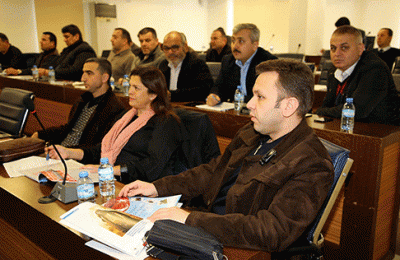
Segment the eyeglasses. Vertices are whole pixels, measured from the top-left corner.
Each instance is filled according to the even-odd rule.
[[[178,49],[182,46],[178,45],[174,45],[170,47],[163,45],[162,48],[163,51],[168,52],[166,51],[172,50],[174,52],[178,50],[180,50]]]

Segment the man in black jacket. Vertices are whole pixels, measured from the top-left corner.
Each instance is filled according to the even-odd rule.
[[[64,42],[68,45],[63,50],[60,55],[58,62],[58,64],[55,69],[56,78],[59,79],[78,81],[81,79],[83,65],[88,58],[96,57],[96,53],[90,45],[82,40],[82,35],[79,29],[76,25],[71,24],[66,26],[62,28],[62,32],[64,37]],[[39,76],[48,76],[48,69],[40,68],[39,71]]]
[[[205,62],[197,57],[193,52],[189,52],[189,49],[185,35],[179,32],[174,31],[167,34],[164,39],[163,46],[163,50],[167,59],[160,63],[159,68],[163,73],[166,79],[169,91],[171,92],[171,101],[195,101],[204,100],[213,85],[213,80],[208,67]]]
[[[0,64],[2,65],[2,69],[6,69],[10,67],[17,68],[22,68],[23,66],[22,54],[20,50],[16,47],[10,44],[8,38],[5,34],[1,33],[0,34]]]
[[[334,31],[330,41],[331,47],[330,53],[332,62],[336,68],[328,72],[328,90],[322,105],[316,112],[319,116],[326,116],[340,118],[343,105],[347,97],[353,97],[355,108],[355,119],[358,121],[388,124],[397,124],[398,118],[398,99],[397,94],[392,76],[386,64],[372,52],[365,52],[361,34],[358,29],[351,26],[342,26]]]
[[[110,130],[113,125],[125,112],[125,107],[119,100],[112,91],[109,84],[109,79],[111,76],[111,66],[110,62],[102,58],[90,58],[85,63],[83,69],[82,81],[83,81],[87,90],[72,107],[67,124],[34,133],[32,137],[38,137],[56,144],[61,144],[67,147],[88,147],[93,146],[101,142],[105,134]]]
[[[255,24],[237,24],[233,30],[232,42],[231,46],[232,50],[232,54],[223,57],[221,66],[221,70],[214,86],[211,90],[211,94],[207,98],[207,104],[213,106],[217,104],[221,101],[232,101],[237,87],[240,86],[245,95],[245,103],[252,98],[252,88],[256,79],[255,67],[260,63],[267,60],[276,59],[278,58],[259,46],[260,31]]]

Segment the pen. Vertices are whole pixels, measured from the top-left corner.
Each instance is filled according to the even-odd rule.
[[[47,152],[46,150],[46,161],[48,161],[50,159],[49,154],[48,150]],[[46,142],[45,146],[47,147],[45,148],[49,147],[49,142]]]

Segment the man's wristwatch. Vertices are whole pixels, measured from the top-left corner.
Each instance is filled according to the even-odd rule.
[[[120,172],[122,177],[122,174],[127,174],[128,173],[128,169],[126,164],[121,164],[120,167]]]

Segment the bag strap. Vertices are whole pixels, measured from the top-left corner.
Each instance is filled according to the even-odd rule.
[[[158,259],[165,260],[195,260],[195,258],[187,256],[180,256],[169,253],[162,249],[151,245],[149,245],[149,246],[146,250],[146,251],[148,255]]]

